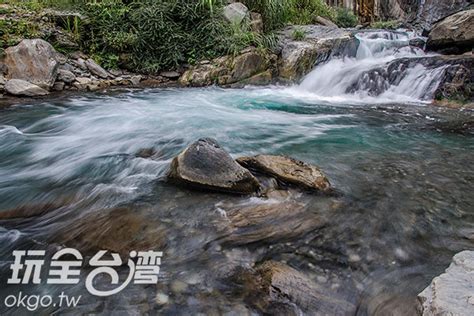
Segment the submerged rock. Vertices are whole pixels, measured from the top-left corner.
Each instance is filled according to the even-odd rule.
[[[326,177],[319,168],[301,161],[289,157],[268,155],[258,155],[253,157],[242,157],[237,159],[238,163],[245,167],[263,174],[269,175],[286,184],[290,184],[298,186],[305,189],[327,192],[331,192],[331,185]]]
[[[258,243],[273,243],[289,241],[303,236],[308,233],[322,227],[326,222],[324,217],[308,210],[304,204],[289,200],[282,200],[280,196],[276,196],[277,202],[267,202],[233,207],[229,209],[225,207],[222,208],[226,215],[226,221],[221,222],[220,242],[226,245],[244,245]],[[281,192],[273,192],[274,197],[279,193],[283,196],[286,191]]]
[[[7,81],[4,87],[5,91],[9,93],[16,96],[26,96],[30,97],[47,95],[49,92],[36,85],[24,80],[16,79],[12,79]]]
[[[166,237],[167,231],[164,225],[157,220],[151,221],[144,212],[124,207],[121,208],[99,210],[89,214],[76,220],[67,227],[58,231],[51,239],[55,242],[59,242],[67,246],[76,248],[82,252],[88,254],[94,254],[100,250],[108,250],[118,253],[124,258],[129,256],[130,251],[147,251],[153,249],[165,250],[167,241]]]
[[[423,315],[472,315],[474,310],[474,251],[463,251],[454,256],[452,262],[445,272],[439,276],[434,278],[429,286],[418,295],[419,299],[422,303]]]
[[[435,24],[432,30],[430,31],[427,43],[427,48],[434,50],[441,50],[460,53],[471,51],[474,46],[474,9],[469,9],[471,10],[462,11],[449,16]]]
[[[357,307],[353,302],[349,301],[335,290],[325,284],[321,285],[311,280],[306,275],[283,263],[272,261],[267,261],[257,267],[255,273],[248,272],[244,272],[234,277],[239,282],[243,282],[247,295],[247,301],[258,310],[267,314],[286,315],[355,315]]]
[[[5,51],[5,55],[4,62],[8,68],[7,79],[19,79],[27,81],[44,89],[50,89],[53,85],[56,79],[59,67],[59,63],[56,58],[57,54],[52,45],[41,39],[25,39],[15,46],[7,48]]]
[[[213,139],[206,138],[201,139],[187,147],[183,152],[173,159],[168,177],[175,182],[189,185],[197,188],[241,194],[248,194],[256,192],[259,188],[259,184],[257,180],[248,170],[237,164],[227,152]]]

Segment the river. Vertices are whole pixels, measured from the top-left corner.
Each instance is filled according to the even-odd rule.
[[[473,124],[472,112],[437,108],[427,104],[432,85],[441,70],[415,70],[405,76],[405,86],[417,86],[410,90],[389,86],[375,94],[363,93],[368,89],[346,92],[356,79],[340,84],[349,75],[340,72],[355,64],[356,59],[336,59],[316,68],[300,86],[233,89],[220,88],[124,90],[66,96],[20,104],[0,110],[0,278],[4,283],[11,273],[12,251],[16,249],[46,249],[48,254],[65,245],[91,255],[102,247],[120,252],[128,245],[150,244],[164,252],[158,286],[131,285],[117,296],[102,298],[89,296],[82,283],[73,287],[46,284],[23,286],[1,286],[0,299],[18,289],[28,293],[57,293],[66,289],[70,294],[83,295],[83,302],[74,311],[49,307],[44,312],[84,313],[143,312],[170,314],[243,312],[252,310],[242,293],[234,290],[228,276],[233,269],[270,259],[285,262],[333,290],[356,306],[355,315],[415,314],[416,295],[427,286],[433,277],[445,269],[455,252],[473,248],[474,222],[473,167],[474,139],[464,123]],[[301,235],[236,245],[220,242],[228,208],[273,203],[271,199],[200,192],[174,186],[165,181],[170,160],[191,143],[201,137],[213,137],[234,157],[263,153],[288,155],[320,167],[340,194],[334,198],[295,192],[291,198],[304,206],[304,213],[291,224],[316,218],[321,222]],[[361,53],[356,57],[371,65],[377,49],[371,48],[371,55]],[[156,304],[156,296],[161,292],[170,297],[166,305]],[[152,158],[146,158],[136,153],[151,147]],[[327,71],[331,67],[338,76],[332,84]],[[17,309],[0,306],[2,313],[16,313]],[[265,223],[277,227],[286,224],[275,219]],[[385,52],[382,60],[395,54]],[[402,51],[403,56],[419,53]]]

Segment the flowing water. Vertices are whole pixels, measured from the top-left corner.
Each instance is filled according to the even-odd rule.
[[[452,255],[461,250],[474,248],[474,209],[472,156],[474,151],[472,132],[473,113],[435,108],[424,103],[443,69],[409,69],[397,86],[387,86],[377,95],[348,91],[370,68],[382,67],[391,60],[400,56],[417,58],[422,53],[407,46],[408,34],[362,34],[357,57],[334,59],[316,68],[298,87],[247,88],[239,90],[214,88],[134,90],[72,96],[18,105],[0,110],[0,300],[0,313],[19,313],[16,309],[3,306],[5,296],[21,290],[25,293],[84,295],[77,309],[46,308],[43,313],[120,313],[209,314],[261,312],[230,277],[238,266],[248,268],[256,263],[271,260],[282,261],[299,270],[328,291],[354,304],[354,315],[414,314],[416,310],[416,295],[449,264]],[[263,153],[288,155],[321,167],[340,194],[330,197],[291,191],[285,199],[235,196],[193,191],[167,184],[166,173],[171,159],[189,144],[201,137],[213,137],[235,157]],[[91,296],[85,291],[84,278],[75,286],[47,285],[5,286],[14,249],[43,249],[52,254],[62,246],[75,247],[88,257],[103,248],[126,254],[135,247],[147,247],[164,252],[158,286],[130,285],[118,295],[103,298]],[[295,217],[266,218],[261,227],[276,227],[273,237],[262,234],[259,227],[249,233],[229,230],[231,209],[283,203],[289,199],[304,207]],[[313,221],[317,224],[296,235],[285,232],[285,225],[298,229]],[[151,148],[152,158],[142,158],[143,148]],[[250,235],[258,239],[246,242]]]

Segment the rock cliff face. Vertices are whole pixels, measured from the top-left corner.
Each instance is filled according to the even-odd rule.
[[[424,1],[415,1],[420,3],[417,9],[417,15],[413,18],[415,18],[414,22],[419,25],[422,29],[426,30],[430,30],[433,24],[443,18],[459,11],[466,9],[470,5],[471,1],[469,0],[426,0]],[[411,0],[403,0],[406,2]]]
[[[352,0],[336,1],[328,0],[328,4],[337,4],[349,9],[354,10],[361,18],[362,22],[368,22],[381,19],[384,20],[390,20],[394,19],[401,20],[425,30],[430,30],[432,25],[437,21],[445,17],[461,10],[465,9],[469,6],[471,1],[467,0]]]
[[[427,43],[427,48],[440,51],[445,51],[455,53],[461,53],[471,51],[474,46],[474,8],[456,13],[445,18],[435,24],[429,34],[429,37]]]

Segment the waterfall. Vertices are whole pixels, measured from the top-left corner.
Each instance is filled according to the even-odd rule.
[[[297,88],[300,92],[311,93],[323,98],[342,98],[352,100],[372,101],[376,102],[385,101],[422,102],[432,100],[434,93],[440,82],[446,66],[434,65],[428,61],[435,55],[428,55],[422,49],[409,45],[410,40],[416,37],[414,33],[397,31],[392,32],[386,31],[361,32],[355,35],[359,43],[355,57],[342,57],[334,58],[323,64],[319,65],[308,74]]]

